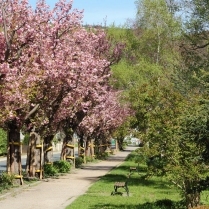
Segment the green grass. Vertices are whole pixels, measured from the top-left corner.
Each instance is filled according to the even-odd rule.
[[[90,187],[86,194],[83,195],[76,199],[73,203],[69,205],[66,209],[76,209],[80,208],[91,209],[150,209],[182,209],[184,208],[181,203],[181,198],[177,189],[173,185],[169,184],[166,180],[161,177],[153,177],[149,179],[145,179],[146,170],[146,166],[139,166],[139,173],[135,172],[130,177],[128,184],[130,194],[128,198],[125,191],[123,188],[119,188],[118,191],[123,192],[122,196],[120,195],[110,195],[114,191],[113,186],[115,181],[125,181],[129,172],[130,166],[137,166],[134,161],[135,151],[128,156],[128,157],[124,163],[120,166],[114,169]],[[202,196],[202,202],[205,204],[209,203],[208,199],[209,192],[205,192]]]

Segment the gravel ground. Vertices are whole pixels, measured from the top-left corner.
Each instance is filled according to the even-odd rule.
[[[73,169],[69,174],[59,177],[59,179],[50,179],[47,181],[42,181],[29,185],[24,185],[20,188],[14,189],[5,194],[0,195],[0,209],[21,209],[25,208],[30,209],[64,209],[68,205],[72,203],[75,199],[86,192],[91,185],[95,182],[102,176],[108,173],[112,169],[122,163],[126,157],[131,151],[136,149],[138,147],[127,147],[125,151],[118,152],[114,155],[111,155],[107,160],[96,163],[92,163],[88,164],[81,169]]]

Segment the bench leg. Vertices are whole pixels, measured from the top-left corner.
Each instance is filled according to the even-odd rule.
[[[123,188],[124,188],[127,194],[128,197],[129,195],[129,191],[128,186],[124,186]],[[117,191],[118,187],[116,186],[114,186],[114,192],[111,193],[111,195],[113,195],[117,193]]]
[[[127,193],[127,196],[129,196],[129,190],[127,186],[125,186],[125,189]]]

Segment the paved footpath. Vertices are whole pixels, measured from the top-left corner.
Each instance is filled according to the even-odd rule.
[[[120,165],[125,159],[128,154],[132,151],[138,147],[127,147],[125,151],[121,151],[116,153],[115,155],[111,155],[107,160],[96,163],[87,164],[81,169],[73,169],[69,174],[59,177],[59,179],[51,179],[47,182],[48,181],[40,181],[39,183],[25,186],[23,184],[22,188],[15,189],[3,195],[0,194],[0,209],[21,209],[25,208],[30,209],[64,209],[68,205],[72,203],[75,199],[86,192],[91,185],[95,182],[102,176],[108,173],[112,169]]]

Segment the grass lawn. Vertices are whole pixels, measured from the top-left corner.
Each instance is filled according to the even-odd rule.
[[[113,186],[115,181],[126,181],[130,166],[137,166],[134,160],[136,153],[132,152],[127,158],[125,162],[118,167],[114,169],[90,187],[86,194],[83,195],[76,199],[73,203],[69,205],[66,209],[76,209],[80,208],[87,209],[146,209],[183,209],[180,203],[181,198],[177,189],[172,185],[167,182],[161,177],[153,177],[149,179],[144,178],[146,170],[146,166],[139,166],[139,173],[134,171],[128,182],[129,192],[129,196],[127,196],[125,191],[123,188],[119,188],[118,191],[122,192],[122,195],[110,195],[114,191]],[[207,191],[202,194],[201,199],[204,204],[209,204],[209,192]]]

